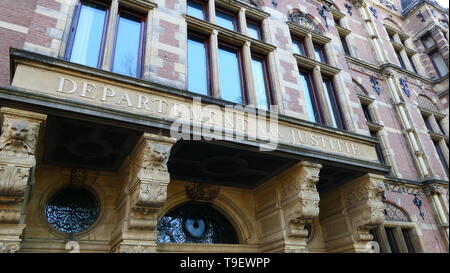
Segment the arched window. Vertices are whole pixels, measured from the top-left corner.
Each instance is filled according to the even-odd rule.
[[[206,203],[192,202],[187,202],[175,208],[159,220],[157,227],[158,233],[157,240],[158,243],[189,243],[212,244],[238,244],[238,237],[233,226],[227,218],[211,205]]]

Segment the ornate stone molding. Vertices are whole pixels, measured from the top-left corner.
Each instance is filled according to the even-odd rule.
[[[27,120],[5,116],[3,123],[1,135],[0,140],[0,155],[4,157],[5,156],[18,157],[27,157],[30,155],[34,155],[37,141],[37,134],[39,127],[39,123]]]
[[[220,191],[220,187],[221,186],[204,183],[186,183],[185,187],[186,193],[189,197],[190,198],[195,201],[213,201],[218,195]]]
[[[312,19],[308,18],[307,14],[297,11],[298,12],[293,12],[288,15],[288,21],[289,21],[295,24],[306,28],[312,31],[320,34],[322,33],[320,29],[317,25]]]
[[[360,248],[365,249],[365,244],[373,239],[368,230],[375,228],[384,222],[384,204],[382,200],[382,196],[385,190],[384,181],[384,176],[372,174],[367,174],[345,186],[344,195],[346,203],[348,215],[350,217],[353,229],[353,237],[357,244],[356,248]]]
[[[19,251],[20,249],[20,243],[16,242],[1,242],[0,240],[0,253],[15,253]]]
[[[282,179],[283,182],[280,185],[280,192],[282,203],[283,212],[287,223],[288,223],[287,232],[288,237],[296,239],[306,239],[308,235],[308,231],[305,227],[306,224],[311,223],[312,220],[319,215],[319,204],[320,198],[316,188],[316,185],[319,180],[319,173],[322,165],[304,161],[294,165]]]

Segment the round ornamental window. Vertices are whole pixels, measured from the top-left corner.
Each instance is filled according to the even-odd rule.
[[[47,203],[45,212],[48,221],[53,227],[59,231],[67,233],[78,233],[86,230],[94,224],[98,218],[99,210],[98,202],[92,194],[87,189],[79,189],[67,188],[59,191],[51,197]]]
[[[238,244],[238,237],[232,225],[227,218],[209,204],[192,202],[188,202],[175,208],[159,220],[157,227],[158,232],[157,242],[162,243],[190,243],[213,244]]]

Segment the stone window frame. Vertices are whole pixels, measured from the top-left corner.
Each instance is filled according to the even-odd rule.
[[[406,67],[404,68],[400,66],[401,69],[415,74],[419,74],[416,68],[418,67],[417,64],[420,64],[417,52],[409,46],[410,42],[410,36],[391,26],[386,24],[384,24],[386,31],[391,38],[392,36],[394,41],[390,40],[391,45],[396,53],[398,60],[401,65],[402,61]]]
[[[447,128],[444,126],[440,126],[439,123],[443,124],[443,121],[446,117],[446,115],[420,106],[417,107],[422,117],[427,119],[433,130],[434,131],[427,130],[433,144],[437,142],[444,156],[446,162],[442,162],[442,160],[437,150],[435,148],[435,154],[439,159],[444,170],[444,173],[448,176],[448,165],[450,162],[448,145],[449,143],[448,131],[440,133],[441,129]]]
[[[143,79],[147,72],[145,69],[150,62],[150,53],[146,42],[148,34],[148,24],[151,20],[150,11],[158,6],[154,3],[149,1],[141,0],[85,0],[106,6],[108,11],[105,18],[104,40],[101,45],[99,60],[99,64],[95,68],[113,72],[112,71],[113,55],[114,54],[117,30],[120,17],[120,12],[124,11],[133,13],[134,14],[139,14],[142,19],[144,17],[140,49],[141,48],[142,52],[140,52],[140,60],[138,60],[138,75],[136,78]],[[71,29],[78,18],[76,18],[76,6],[81,4],[84,0],[77,0],[71,8],[70,16],[65,31],[65,42],[60,50],[59,56],[66,60],[71,49],[71,44],[70,40],[72,39]]]
[[[340,73],[341,69],[337,68],[332,57],[331,42],[331,38],[327,37],[324,35],[304,26],[288,21],[287,24],[290,32],[291,38],[296,37],[303,39],[306,51],[305,50],[306,56],[301,55],[293,52],[293,55],[297,63],[298,71],[311,71],[313,88],[314,88],[317,95],[322,118],[322,124],[334,128],[331,115],[325,95],[326,90],[323,85],[323,78],[330,78],[335,94],[337,103],[339,110],[339,114],[342,121],[343,128],[335,128],[337,129],[346,130],[347,125],[345,123],[342,105],[338,97],[340,87],[336,76]],[[315,59],[314,52],[314,45],[322,46],[325,57],[328,63],[323,63]]]
[[[257,103],[252,66],[252,56],[257,55],[265,58],[268,80],[268,97],[269,105],[280,105],[281,101],[281,95],[275,83],[278,82],[278,76],[274,68],[276,67],[273,53],[277,47],[265,42],[267,28],[265,19],[269,18],[269,14],[241,1],[225,0],[208,0],[208,13],[207,20],[201,20],[187,14],[184,14],[187,25],[187,33],[196,33],[209,37],[209,56],[211,75],[211,90],[210,95],[215,98],[220,99],[218,59],[218,51],[219,45],[223,42],[241,49],[243,78],[246,78],[243,88],[246,92],[242,96],[247,98],[246,105],[256,107]],[[238,23],[237,32],[227,29],[215,24],[215,11],[217,7],[236,13]],[[255,39],[247,35],[247,20],[254,22],[259,23],[261,28],[261,40]],[[230,102],[232,105],[237,103]]]
[[[339,25],[335,24],[335,27],[341,40],[341,43],[344,50],[344,54],[351,57],[355,56],[353,49],[350,45],[351,31],[348,27],[347,23],[345,19],[346,15],[335,8],[331,7],[330,12],[332,13],[333,19],[334,21],[338,20],[339,21]],[[348,55],[345,51],[345,47],[348,49]],[[347,45],[342,44],[342,39],[346,44]]]
[[[417,225],[413,222],[393,221],[384,221],[384,223],[374,230],[376,235],[377,242],[379,243],[381,253],[393,253],[389,244],[389,241],[387,237],[386,228],[392,228],[394,231],[394,235],[397,247],[399,248],[399,253],[409,253],[402,230],[408,230],[413,248],[414,248],[414,253],[422,253],[424,249],[423,244],[417,229]]]

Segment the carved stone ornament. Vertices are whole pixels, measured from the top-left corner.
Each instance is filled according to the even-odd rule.
[[[397,5],[396,5],[390,1],[386,0],[380,0],[381,5],[382,4],[391,10],[398,11],[398,9]]]
[[[435,194],[445,194],[445,192],[443,188],[436,185],[427,185],[424,189],[425,194],[429,196]]]
[[[118,247],[115,250],[116,253],[155,253],[155,247],[151,246],[133,245],[122,245]]]
[[[19,251],[20,249],[20,243],[16,242],[8,242],[4,241],[6,242],[0,242],[0,253],[15,253]]]
[[[356,8],[360,8],[365,6],[366,4],[364,0],[351,0],[351,2]]]
[[[319,28],[315,22],[312,19],[308,18],[306,14],[302,12],[294,12],[290,14],[289,13],[288,20],[291,22],[298,25],[306,28],[309,29],[314,32],[321,33],[320,29]]]
[[[296,238],[305,238],[308,236],[308,232],[304,226],[309,223],[316,217],[319,215],[319,204],[320,198],[316,188],[316,185],[319,180],[319,173],[322,166],[320,164],[316,164],[304,161],[299,163],[288,170],[288,174],[282,178],[285,182],[280,185],[280,191],[282,199],[282,204],[286,220],[289,224],[288,231],[288,236]]]
[[[148,142],[146,146],[143,156],[142,165],[143,168],[152,172],[167,172],[167,162],[169,158],[170,147],[156,143],[152,143]]]
[[[186,183],[185,187],[186,193],[189,197],[190,198],[195,201],[213,201],[218,195],[220,190],[220,186],[204,183]]]
[[[0,140],[0,155],[7,156],[16,156],[21,157],[23,156],[34,155],[37,141],[38,123],[28,121],[24,120],[5,117],[3,123],[1,135]]]
[[[162,206],[166,198],[167,194],[167,183],[160,183],[156,181],[146,183],[148,182],[142,182],[140,185],[138,199],[136,203],[138,206],[151,207],[158,207]]]
[[[155,230],[157,223],[157,215],[156,217],[157,210],[155,209],[146,208],[142,208],[136,207],[138,208],[133,208],[131,214],[128,228],[131,229],[144,230],[148,230],[150,231]]]
[[[19,167],[15,165],[0,165],[0,195],[5,196],[11,196],[20,197],[23,195],[28,184],[28,180],[30,171],[30,168],[23,167]]]

